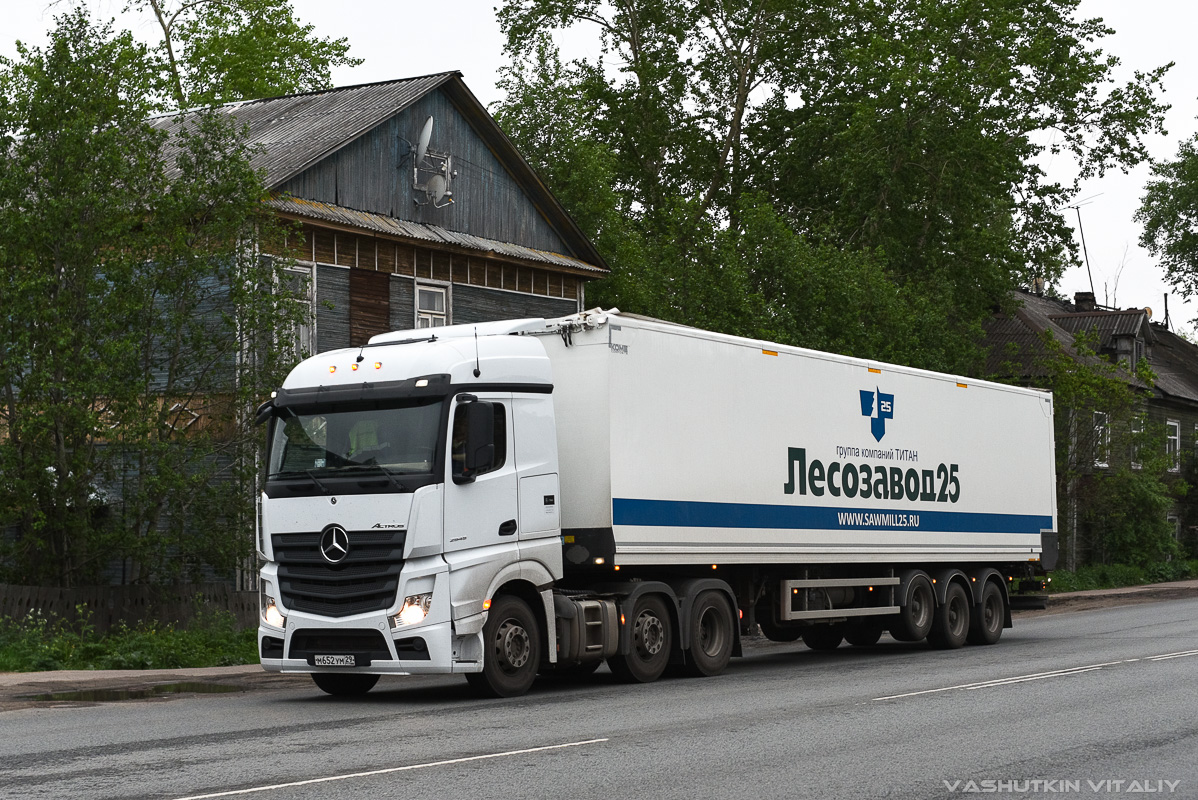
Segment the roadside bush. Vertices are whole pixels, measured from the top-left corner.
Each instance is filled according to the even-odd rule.
[[[1050,591],[1056,593],[1131,586],[1153,583],[1184,580],[1198,575],[1198,560],[1189,561],[1175,559],[1170,561],[1162,561],[1143,567],[1120,564],[1104,564],[1081,567],[1076,572],[1056,571],[1051,573]]]
[[[67,669],[150,669],[222,666],[253,663],[257,660],[255,629],[238,630],[232,615],[222,611],[204,611],[186,629],[155,623],[141,623],[133,628],[123,624],[103,635],[96,632],[86,608],[80,607],[76,623],[34,612],[21,619],[0,618],[0,671],[22,672]]]

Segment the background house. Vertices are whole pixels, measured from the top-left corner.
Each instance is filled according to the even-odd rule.
[[[1102,359],[1119,367],[1110,374],[1144,393],[1141,412],[1130,422],[1131,431],[1112,431],[1115,424],[1103,410],[1084,410],[1063,428],[1059,418],[1071,410],[1058,407],[1058,465],[1070,463],[1088,473],[1110,472],[1124,467],[1138,471],[1148,459],[1125,435],[1149,429],[1161,431],[1158,440],[1170,480],[1193,480],[1198,467],[1198,347],[1173,332],[1166,323],[1154,321],[1150,308],[1115,309],[1098,305],[1090,292],[1076,293],[1073,302],[1022,291],[1016,293],[1014,311],[996,314],[986,326],[987,372],[1002,379],[1015,379],[1024,384],[1049,388],[1050,371],[1045,360],[1051,355],[1044,336],[1051,335],[1065,355],[1084,364]],[[1184,498],[1169,509],[1166,516],[1178,541],[1193,550],[1198,519]],[[1059,525],[1067,530],[1083,512],[1069,503],[1078,493],[1075,486],[1061,485],[1058,492],[1061,503]],[[1155,376],[1150,385],[1136,376],[1135,366],[1144,361]],[[1078,335],[1085,336],[1094,354],[1073,346]]]
[[[256,151],[251,164],[264,172],[271,210],[297,226],[285,245],[299,286],[306,278],[308,323],[299,330],[299,345],[309,353],[359,345],[375,334],[393,330],[510,318],[563,316],[583,309],[586,283],[609,273],[603,259],[455,72],[230,104],[222,108],[246,128],[248,142]],[[187,116],[158,119],[157,126],[170,129],[186,123]]]

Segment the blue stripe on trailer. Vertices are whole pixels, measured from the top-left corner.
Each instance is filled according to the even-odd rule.
[[[613,525],[712,528],[851,530],[915,530],[933,532],[1003,533],[1036,533],[1052,529],[1052,516],[920,510],[875,509],[654,500],[627,498],[612,498]]]

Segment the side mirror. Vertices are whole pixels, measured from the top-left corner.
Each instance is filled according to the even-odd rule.
[[[493,403],[477,401],[458,406],[456,413],[465,416],[463,423],[465,437],[461,471],[455,476],[467,481],[472,480],[478,474],[487,471],[495,461],[494,408]]]

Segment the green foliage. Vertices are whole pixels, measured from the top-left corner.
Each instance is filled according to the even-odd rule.
[[[356,65],[362,61],[348,56],[349,46],[344,38],[336,40],[314,36],[314,26],[297,21],[290,0],[190,0],[176,5],[167,0],[132,0],[133,5],[152,11],[164,35],[159,49],[167,66],[169,91],[177,108],[194,107],[323,89],[331,86],[331,67]]]
[[[258,258],[250,237],[269,242],[276,228],[260,202],[263,189],[239,133],[221,114],[200,114],[182,129],[176,120],[147,121],[157,107],[158,64],[145,48],[77,9],[58,18],[46,49],[19,47],[17,59],[0,61],[0,145],[8,154],[0,165],[0,365],[0,520],[17,527],[17,537],[0,551],[0,580],[68,586],[93,582],[112,561],[123,558],[131,581],[150,582],[197,576],[206,565],[228,572],[249,552],[249,522],[257,436],[246,413],[252,402],[280,380],[285,365],[273,344],[289,329],[295,309],[286,293],[274,291],[283,265]]]
[[[1180,144],[1176,159],[1154,164],[1153,172],[1156,179],[1149,182],[1136,218],[1144,227],[1140,243],[1160,260],[1168,280],[1186,296],[1193,296],[1198,290],[1198,136]]]
[[[1035,163],[1040,155],[1067,151],[1085,177],[1144,159],[1143,135],[1159,130],[1164,107],[1154,97],[1166,66],[1116,87],[1110,75],[1118,60],[1104,54],[1098,42],[1111,32],[1099,22],[1076,20],[1077,0],[1004,0],[983,4],[931,0],[798,4],[769,0],[654,2],[606,5],[589,0],[508,0],[499,13],[512,63],[502,73],[506,99],[495,111],[500,122],[614,267],[610,283],[587,291],[600,302],[695,325],[824,346],[933,368],[966,371],[975,367],[978,326],[1014,287],[1037,275],[1053,280],[1076,258],[1071,231],[1059,212],[1077,188],[1049,183]],[[563,64],[549,32],[574,27],[596,32],[598,56]]]
[[[208,667],[255,663],[257,659],[256,629],[238,630],[232,615],[225,612],[208,612],[200,615],[185,629],[172,625],[143,623],[131,628],[123,624],[106,634],[98,634],[90,622],[90,614],[84,606],[76,610],[79,621],[72,623],[33,612],[20,620],[0,617],[0,671],[19,672],[71,669],[159,669]]]
[[[1115,563],[1084,566],[1073,572],[1063,570],[1053,571],[1050,592],[1058,593],[1123,587],[1184,580],[1198,576],[1198,561],[1173,560],[1168,562],[1162,562],[1145,567]]]

